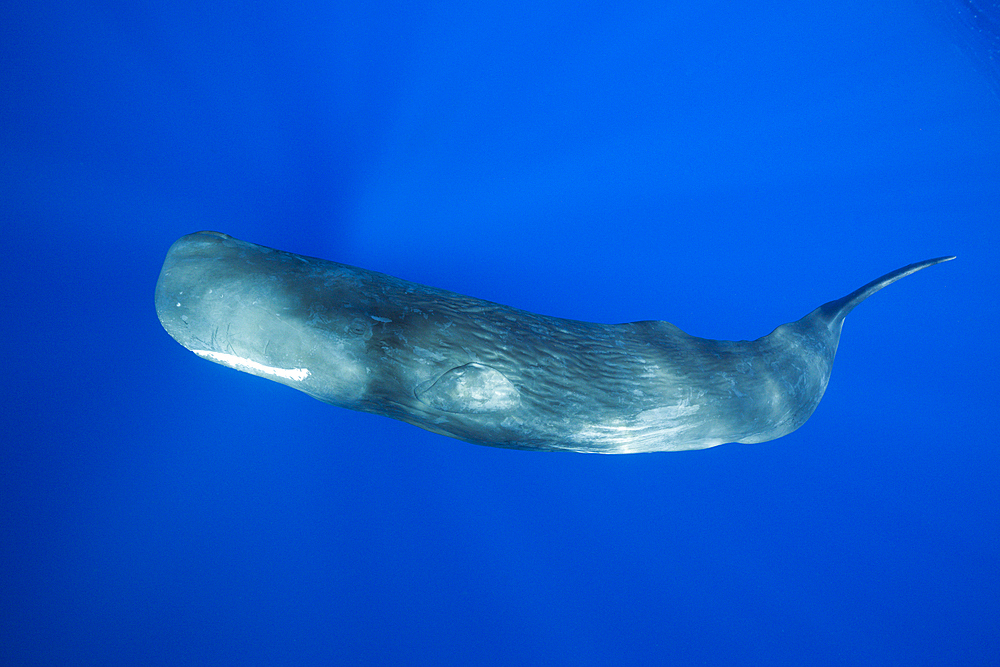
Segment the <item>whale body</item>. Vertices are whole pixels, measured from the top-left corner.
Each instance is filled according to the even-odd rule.
[[[802,426],[817,407],[827,387],[845,316],[860,302],[896,280],[953,257],[930,259],[898,269],[754,341],[713,340],[691,336],[666,321],[646,321],[609,325],[544,316],[342,264],[271,249],[212,231],[182,236],[169,250],[156,285],[155,304],[161,324],[176,341],[205,359],[294,387],[332,405],[389,416],[443,435],[482,445],[533,450],[622,453],[702,449],[726,443],[759,443],[783,436]]]

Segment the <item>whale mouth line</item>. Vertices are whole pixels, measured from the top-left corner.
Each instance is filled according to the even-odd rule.
[[[264,374],[301,382],[311,375],[310,371],[304,368],[288,369],[266,366],[257,362],[230,354],[204,350],[192,350],[195,354],[235,369],[247,372]]]

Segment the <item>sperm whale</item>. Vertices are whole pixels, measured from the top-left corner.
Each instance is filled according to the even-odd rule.
[[[644,321],[611,325],[548,317],[338,263],[271,249],[215,232],[199,232],[179,238],[168,251],[155,290],[156,312],[165,330],[184,347],[211,361],[293,387],[330,404],[392,417],[439,434],[482,445],[532,450],[623,453],[701,449],[727,443],[760,443],[786,435],[803,425],[819,404],[827,386],[845,317],[860,303],[884,287],[914,272],[955,257],[938,257],[902,267],[754,341],[724,341],[691,336],[666,321]]]

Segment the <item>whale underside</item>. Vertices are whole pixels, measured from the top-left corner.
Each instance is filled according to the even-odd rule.
[[[534,450],[622,453],[701,449],[729,442],[758,443],[784,436],[801,426],[815,410],[827,386],[845,315],[868,296],[900,278],[953,257],[931,259],[901,268],[754,341],[723,341],[690,336],[668,322],[647,321],[607,325],[544,316],[342,264],[270,249],[212,231],[183,236],[169,250],[155,288],[157,316],[170,336],[203,358],[293,387],[332,405],[389,416],[440,434],[483,445]]]

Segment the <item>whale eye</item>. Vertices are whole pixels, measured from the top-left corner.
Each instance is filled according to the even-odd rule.
[[[370,339],[372,336],[371,328],[368,322],[361,318],[354,318],[346,328],[349,335],[356,337],[360,337],[366,340]]]

